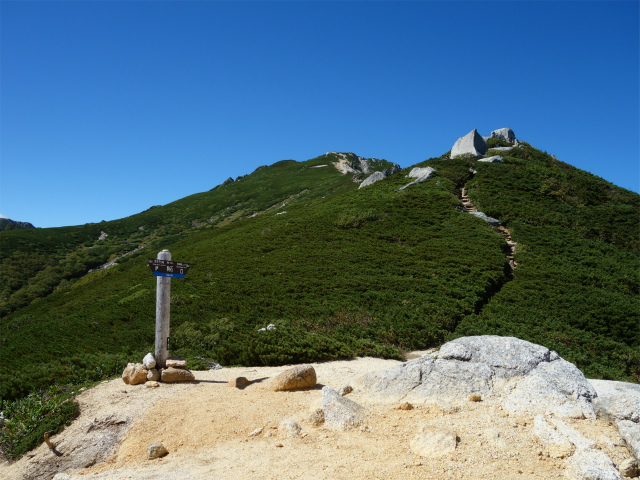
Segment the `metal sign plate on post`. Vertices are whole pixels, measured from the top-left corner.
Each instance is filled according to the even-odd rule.
[[[184,278],[190,267],[190,264],[178,262],[174,262],[169,260],[155,259],[148,259],[148,264],[155,276],[179,278]]]

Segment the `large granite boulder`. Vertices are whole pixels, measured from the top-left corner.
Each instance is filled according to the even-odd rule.
[[[512,143],[516,142],[516,138],[514,132],[509,128],[501,128],[491,132],[491,138],[496,138]]]
[[[471,154],[478,157],[487,152],[488,148],[486,143],[482,136],[481,137],[475,128],[473,131],[457,140],[451,150],[450,157],[452,159],[460,155]]]
[[[565,361],[545,347],[512,337],[485,336],[459,338],[442,346],[439,352],[430,354],[386,370],[370,373],[359,378],[354,386],[375,396],[382,401],[394,402],[407,401],[416,404],[442,400],[454,403],[466,402],[471,394],[478,394],[485,400],[499,398],[505,410],[518,414],[526,414],[551,412],[560,417],[595,418],[592,399],[596,397],[596,393],[584,376],[575,366]]]

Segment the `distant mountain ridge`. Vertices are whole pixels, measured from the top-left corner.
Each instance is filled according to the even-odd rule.
[[[8,218],[0,218],[0,231],[9,230],[20,229],[35,228],[31,223],[27,222],[15,221]]]

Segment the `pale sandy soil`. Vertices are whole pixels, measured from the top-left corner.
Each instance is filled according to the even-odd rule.
[[[332,431],[323,426],[313,427],[305,421],[310,411],[321,406],[321,386],[327,385],[337,389],[367,372],[392,367],[398,361],[363,358],[353,360],[315,364],[319,386],[308,391],[273,392],[266,389],[267,380],[287,367],[231,368],[206,372],[194,372],[197,381],[186,384],[163,384],[158,388],[125,385],[120,379],[106,382],[78,396],[82,411],[80,418],[53,440],[62,455],[73,455],[73,447],[92,426],[108,419],[115,423],[129,419],[124,437],[116,442],[110,460],[83,469],[67,470],[73,479],[181,479],[434,479],[562,479],[567,459],[551,459],[532,434],[533,417],[516,417],[508,415],[490,401],[435,405],[416,405],[413,410],[400,410],[355,391],[347,396],[369,410],[366,428],[348,432]],[[460,439],[455,453],[436,459],[423,458],[410,453],[409,442],[423,424],[455,431]],[[618,464],[629,455],[614,427],[603,421],[568,421],[585,436],[592,439]],[[13,465],[0,465],[0,479],[38,478],[38,467],[56,460],[46,446],[42,446]],[[283,419],[295,419],[303,427],[300,438],[278,438],[278,426]],[[147,460],[147,444],[160,441],[170,452],[166,457],[154,460]],[[252,382],[244,388],[229,387],[226,382],[239,376],[245,377]],[[263,434],[249,438],[250,433],[261,426]]]

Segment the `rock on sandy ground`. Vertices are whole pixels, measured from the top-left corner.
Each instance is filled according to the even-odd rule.
[[[126,385],[119,379],[103,383],[77,396],[82,414],[72,425],[52,439],[62,456],[57,458],[44,444],[13,465],[0,465],[0,479],[50,479],[59,471],[56,480],[125,480],[193,480],[207,478],[242,479],[455,479],[564,479],[569,460],[547,456],[533,433],[533,414],[514,416],[491,401],[472,402],[462,399],[460,403],[439,402],[417,405],[409,410],[395,408],[397,404],[385,403],[356,389],[348,397],[367,409],[366,422],[354,431],[336,431],[309,423],[310,414],[322,405],[322,387],[326,385],[337,389],[368,372],[390,368],[400,362],[360,357],[354,360],[314,364],[318,383],[313,389],[274,393],[266,388],[267,380],[287,367],[233,368],[195,373],[196,381],[182,384],[163,384],[158,388]],[[614,426],[602,420],[568,420],[568,424],[590,439],[618,465],[630,456]],[[435,459],[420,457],[410,451],[410,440],[426,428],[454,431],[459,439],[453,452]],[[278,426],[287,418],[295,421],[303,428],[297,438],[278,437]],[[163,443],[169,454],[154,460],[147,459],[147,446],[153,442]],[[246,377],[250,383],[239,388],[227,384],[239,376]],[[96,448],[102,448],[103,458],[96,454]]]

